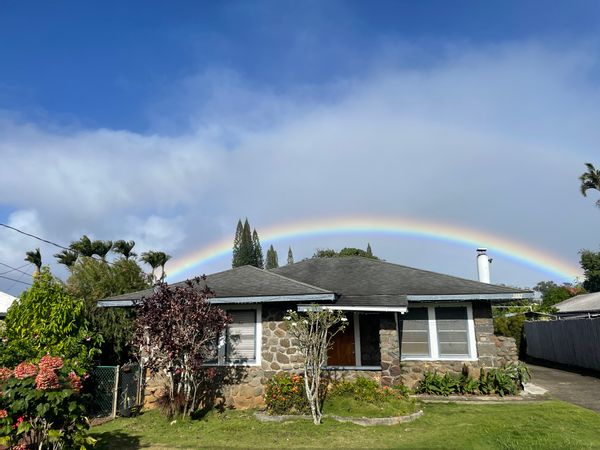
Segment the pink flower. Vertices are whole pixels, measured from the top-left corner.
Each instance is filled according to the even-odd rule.
[[[14,374],[17,379],[22,379],[33,376],[37,373],[37,368],[34,364],[27,362],[21,362],[14,370]]]
[[[54,370],[43,367],[37,375],[35,380],[37,389],[44,390],[50,390],[59,388],[60,386],[59,380],[57,375]]]
[[[72,389],[79,392],[80,391],[82,387],[82,383],[81,379],[75,372],[71,371],[68,376],[68,379]]]
[[[24,416],[20,416],[17,420],[13,426],[14,429],[18,428],[20,424],[24,421]]]
[[[8,412],[4,409],[0,409],[0,418],[4,418],[8,417]]]
[[[10,369],[3,367],[1,367],[0,370],[0,383],[5,381],[10,378],[13,374],[13,371]]]
[[[54,370],[62,368],[64,364],[62,358],[58,357],[53,357],[49,355],[45,355],[45,356],[41,358],[40,363],[39,362],[40,369],[49,369]]]

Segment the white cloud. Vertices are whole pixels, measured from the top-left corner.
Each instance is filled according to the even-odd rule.
[[[229,71],[188,76],[174,87],[170,98],[156,103],[153,114],[164,133],[146,135],[114,130],[48,130],[36,125],[3,119],[0,123],[0,155],[3,162],[0,180],[0,204],[38,211],[44,231],[64,242],[86,233],[103,239],[134,238],[142,247],[162,249],[176,255],[231,234],[238,218],[248,216],[257,228],[299,218],[335,215],[383,214],[457,223],[518,239],[576,261],[579,248],[597,246],[597,208],[578,194],[578,178],[586,161],[594,161],[600,139],[600,91],[592,75],[598,61],[595,48],[585,46],[575,51],[517,44],[478,49],[459,46],[428,67],[400,69],[396,61],[384,60],[366,77],[342,80],[326,87],[299,87],[283,93],[257,88]],[[522,284],[530,282],[516,268],[505,276]],[[416,253],[385,257],[410,264]],[[178,127],[157,118],[172,117],[186,125]],[[447,258],[440,268],[452,273],[454,262]],[[307,246],[330,246],[325,239]]]

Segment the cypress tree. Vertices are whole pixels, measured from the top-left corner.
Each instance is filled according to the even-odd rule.
[[[253,256],[251,264],[257,267],[262,269],[264,266],[264,260],[262,248],[260,244],[259,237],[255,228],[252,235],[252,254]]]
[[[239,266],[248,265],[254,265],[255,259],[255,255],[253,243],[252,239],[252,235],[248,219],[246,219],[243,226],[240,244],[239,261]]]
[[[233,268],[241,266],[240,261],[240,257],[241,247],[243,228],[241,221],[242,220],[238,220],[236,231],[233,244],[232,266]]]
[[[287,264],[290,265],[294,263],[294,259],[291,247],[290,245],[289,247],[287,259]]]
[[[265,268],[268,269],[272,269],[277,268],[279,267],[278,260],[278,256],[276,251],[273,246],[272,244],[267,251],[266,258],[266,264]]]
[[[370,243],[368,243],[366,251],[366,256],[371,258],[372,257],[373,257],[372,249],[371,248]]]

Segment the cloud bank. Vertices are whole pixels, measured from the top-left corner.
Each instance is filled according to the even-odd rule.
[[[4,220],[65,244],[85,233],[101,239],[135,239],[139,250],[162,249],[176,256],[232,234],[238,218],[247,216],[257,228],[295,219],[358,214],[392,215],[467,225],[524,241],[576,262],[578,249],[598,247],[598,212],[591,200],[578,195],[578,178],[584,162],[598,160],[600,101],[597,48],[588,44],[575,49],[552,48],[534,43],[518,43],[476,48],[466,45],[451,46],[436,59],[416,68],[402,67],[402,52],[387,56],[359,77],[348,77],[326,86],[294,86],[285,90],[253,85],[228,69],[184,76],[147,109],[155,128],[146,135],[123,130],[81,128],[25,122],[9,111],[0,116],[0,201],[12,214]],[[381,255],[390,261],[423,266],[422,243],[402,243],[402,250],[387,238],[373,236]],[[0,261],[20,265],[26,251],[39,245],[3,230],[0,235]],[[448,249],[439,249],[434,269],[460,275],[471,274],[473,260],[457,261]],[[497,281],[530,286],[544,276],[509,265]],[[354,239],[290,242],[298,256],[310,256],[315,247],[335,246]],[[207,272],[228,266],[229,260],[199,269]],[[53,248],[44,250],[48,261]]]

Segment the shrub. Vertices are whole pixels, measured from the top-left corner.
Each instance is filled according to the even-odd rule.
[[[514,395],[523,388],[523,384],[529,380],[529,371],[527,367],[524,363],[520,362],[516,364],[510,364],[504,367],[486,370],[480,369],[479,379],[470,378],[465,368],[460,376],[450,374],[440,375],[435,372],[425,372],[423,378],[416,387],[415,392],[422,394],[440,395],[447,396],[451,394],[473,394],[490,395],[497,394],[501,396],[508,395]]]
[[[275,375],[267,382],[265,393],[265,402],[267,409],[270,414],[286,414],[305,413],[309,411],[308,401],[305,393],[304,380],[300,375],[283,372]]]
[[[378,382],[371,379],[359,376],[355,381],[339,381],[334,383],[328,394],[329,397],[342,396],[350,396],[359,401],[373,403],[380,402],[392,399],[401,399],[407,397],[408,389],[403,385],[396,385],[392,387],[381,387]]]
[[[82,394],[82,378],[65,366],[61,358],[45,356],[37,364],[22,362],[13,370],[0,367],[0,443],[14,449],[18,444],[43,449],[59,449],[86,448],[86,445],[93,445],[95,440],[85,435],[89,425],[86,416],[86,395]]]

